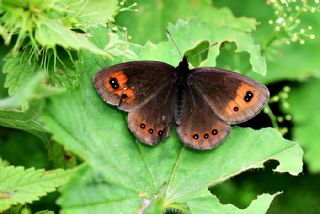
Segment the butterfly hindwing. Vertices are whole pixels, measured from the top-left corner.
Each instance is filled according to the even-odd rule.
[[[202,150],[207,149],[213,148],[223,141],[228,134],[231,127],[225,123],[217,116],[198,92],[191,86],[185,89],[185,98],[183,102],[182,111],[181,123],[176,129],[179,136],[182,142],[189,147]]]
[[[140,107],[135,110],[130,112],[128,116],[128,124],[129,128],[140,141],[146,144],[150,145],[154,145],[169,137],[170,132],[170,128],[173,120],[173,113],[174,97],[175,93],[174,89],[171,84],[163,88],[156,94],[146,103]]]
[[[116,106],[120,109],[126,111],[132,111],[145,103],[163,88],[168,86],[172,81],[175,75],[174,67],[166,63],[155,61],[138,61],[132,62],[123,63],[108,67],[100,71],[95,75],[93,80],[95,88],[104,101],[112,105]]]
[[[269,92],[266,86],[259,83],[254,80],[237,73],[215,68],[197,68],[192,70],[189,76],[189,80],[196,89],[207,102],[213,111],[224,121],[229,124],[237,124],[246,121],[250,119],[260,112],[269,97]]]

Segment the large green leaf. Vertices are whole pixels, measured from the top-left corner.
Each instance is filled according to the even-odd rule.
[[[138,210],[141,202],[141,198],[137,192],[111,184],[105,181],[103,176],[92,168],[91,166],[84,166],[78,174],[71,179],[68,185],[65,185],[62,190],[62,196],[59,200],[58,203],[63,206],[64,212],[69,213],[75,213],[82,214],[88,213],[94,211],[94,213],[105,213],[107,209],[109,213],[134,213],[133,210]]]
[[[150,148],[141,144],[134,139],[127,128],[127,124],[121,112],[104,104],[96,94],[91,84],[91,75],[84,75],[81,89],[69,94],[53,98],[43,118],[49,131],[53,133],[56,140],[64,145],[69,149],[79,155],[95,169],[101,172],[103,182],[113,183],[120,188],[119,192],[128,191],[132,193],[128,196],[138,203],[134,206],[130,205],[134,213],[135,207],[140,206],[143,200],[151,200],[159,194],[159,197],[164,197],[167,204],[176,203],[187,203],[194,198],[199,196],[197,192],[205,190],[211,185],[219,183],[250,168],[262,167],[263,162],[273,158],[281,161],[277,171],[288,171],[296,176],[302,169],[302,151],[297,144],[283,139],[279,133],[272,129],[265,129],[258,131],[247,129],[234,128],[228,140],[218,148],[212,151],[202,152],[190,150],[183,147],[175,135],[166,142],[154,148]],[[102,192],[98,184],[91,186],[93,192]],[[86,207],[86,212],[95,208],[96,200]],[[95,68],[92,64],[88,63],[84,70]],[[113,207],[112,201],[104,200],[107,206]],[[135,197],[131,197],[134,191]],[[123,200],[129,200],[126,196]]]
[[[212,44],[215,42],[221,43],[224,42],[234,42],[237,46],[236,52],[248,52],[250,55],[250,63],[254,71],[260,74],[265,75],[267,71],[265,58],[261,56],[261,51],[259,45],[255,45],[253,38],[248,34],[236,29],[224,27],[208,25],[209,24],[200,23],[196,20],[192,20],[187,23],[181,20],[179,20],[175,26],[169,25],[168,29],[171,31],[174,37],[176,34],[175,40],[179,48],[183,52],[189,49],[193,46],[199,43],[204,40],[208,40]],[[216,66],[215,62],[216,58],[219,54],[219,44],[218,47],[214,47],[209,50],[209,55],[207,60],[200,65],[207,66]]]
[[[228,41],[228,42],[232,41],[235,42],[238,48],[237,51],[244,51],[250,53],[250,62],[254,71],[265,76],[266,72],[266,64],[265,59],[261,55],[259,46],[254,44],[254,42],[250,35],[231,28],[226,28],[209,26],[208,24],[194,20],[188,22],[180,20],[174,25],[170,24],[168,28],[171,33],[173,38],[182,54],[204,41],[208,41],[212,44],[216,42],[220,43]],[[153,46],[150,43],[145,46],[142,53],[138,53],[140,59],[159,60],[164,61],[176,66],[181,59],[178,52],[174,47],[171,41],[162,42],[157,46]],[[209,53],[207,59],[200,64],[203,66],[215,66],[217,57],[220,53],[219,44],[209,49]]]
[[[61,143],[68,149],[79,155],[88,164],[87,168],[76,180],[81,179],[77,185],[71,185],[61,200],[61,205],[66,213],[83,213],[103,211],[107,209],[112,213],[117,213],[120,209],[128,213],[136,213],[138,209],[149,210],[159,210],[170,209],[189,210],[196,206],[194,201],[199,197],[208,196],[208,187],[219,183],[248,169],[263,167],[264,162],[271,159],[278,160],[280,165],[274,171],[281,172],[288,172],[296,176],[302,169],[302,151],[296,143],[286,140],[275,130],[271,128],[258,130],[234,128],[226,141],[216,149],[211,151],[197,151],[188,149],[183,146],[173,130],[172,135],[167,141],[153,148],[143,145],[134,138],[127,127],[127,122],[122,112],[104,103],[98,96],[91,82],[93,75],[103,67],[108,66],[111,62],[88,53],[82,53],[80,57],[83,62],[76,67],[81,74],[81,83],[78,89],[66,94],[57,96],[51,98],[42,118],[48,130],[52,133],[55,140]],[[170,44],[162,43],[151,47],[156,53],[159,49],[157,57],[162,58],[166,62],[170,63],[173,59],[167,59],[167,55],[170,50]],[[145,58],[150,48],[147,46],[139,49],[139,57]],[[266,210],[271,201],[269,197],[263,197],[258,201],[265,204]],[[226,212],[232,212],[237,208],[226,206]],[[79,197],[74,197],[76,193],[81,193]],[[249,208],[257,212],[259,208]],[[213,213],[221,208],[214,208]],[[101,40],[96,37],[97,41]]]
[[[139,210],[142,213],[149,214],[161,213],[163,208],[163,200],[160,198],[152,203],[150,204],[151,200],[145,200],[143,205],[136,193],[129,191],[123,191],[123,189],[113,185],[105,183],[101,179],[101,175],[93,172],[88,166],[84,166],[81,173],[71,179],[69,184],[62,189],[63,196],[59,200],[59,204],[64,205],[64,210],[68,213],[87,213],[93,210],[97,213],[104,213],[105,210],[109,210],[113,213],[131,213],[135,210]],[[221,204],[218,199],[207,191],[205,191],[202,195],[189,201],[187,206],[185,206],[185,213],[231,213],[266,213],[271,202],[276,195],[263,194],[259,196],[245,209],[240,209],[230,204]],[[172,206],[167,210],[176,211],[176,206]],[[110,203],[105,203],[106,200]]]
[[[320,114],[316,112],[318,112],[320,108],[319,96],[320,86],[320,80],[315,78],[305,82],[299,86],[301,87],[293,88],[289,95],[289,108],[285,110],[292,115],[294,123],[293,132],[293,139],[301,145],[305,152],[304,158],[307,163],[310,170],[315,173],[320,171],[320,160],[319,155],[320,145],[318,140],[320,125]]]

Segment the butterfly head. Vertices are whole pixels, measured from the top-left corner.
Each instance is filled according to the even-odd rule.
[[[177,70],[183,72],[189,71],[188,60],[187,56],[183,56],[182,62],[181,60],[179,64],[176,68]]]

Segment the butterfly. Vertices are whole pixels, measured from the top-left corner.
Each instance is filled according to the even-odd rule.
[[[93,83],[98,93],[105,102],[115,106],[119,109],[128,112],[128,127],[141,142],[150,145],[155,145],[168,138],[171,130],[171,126],[175,123],[178,136],[185,145],[192,148],[201,150],[212,149],[222,142],[228,135],[233,124],[238,124],[249,120],[261,111],[269,96],[267,87],[250,78],[234,72],[212,67],[201,67],[193,69],[189,69],[188,59],[185,55],[177,67],[158,61],[135,61],[118,64],[105,68],[97,73],[93,78]]]

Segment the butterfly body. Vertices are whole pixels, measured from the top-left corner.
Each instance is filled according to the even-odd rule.
[[[166,63],[155,61],[140,61],[123,63],[105,68],[97,73],[93,80],[95,88],[104,101],[121,109],[128,112],[128,127],[142,143],[152,145],[156,144],[169,137],[172,124],[175,123],[177,133],[183,143],[188,146],[197,149],[209,149],[213,148],[223,141],[230,131],[230,125],[243,122],[251,118],[261,111],[269,96],[269,91],[265,86],[251,79],[240,74],[212,67],[189,69],[187,57],[183,58],[176,68]]]
[[[172,85],[174,88],[175,92],[175,96],[174,115],[176,125],[180,125],[181,123],[182,116],[183,112],[183,103],[186,98],[185,97],[185,91],[188,86],[188,75],[190,74],[190,70],[188,64],[187,58],[185,56],[183,59],[175,69],[176,73],[176,77],[173,82]]]

